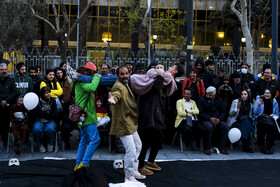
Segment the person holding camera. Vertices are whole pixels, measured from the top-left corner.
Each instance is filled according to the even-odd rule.
[[[228,116],[228,112],[230,109],[231,103],[233,99],[233,90],[229,85],[230,76],[227,74],[225,74],[223,78],[223,83],[218,89],[217,95],[221,98],[226,109],[226,113]]]
[[[275,98],[274,97],[273,91],[274,90],[269,87],[267,87],[264,91],[264,95],[262,96],[257,96],[256,102],[254,104],[254,118],[257,119],[257,142],[260,147],[260,149],[261,153],[266,154],[273,154],[274,152],[273,146],[277,136],[278,132],[276,125],[278,125],[277,120],[279,116],[279,107],[277,102]]]

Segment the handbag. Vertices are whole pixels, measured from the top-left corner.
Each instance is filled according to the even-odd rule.
[[[80,117],[81,117],[84,112],[85,114],[84,110],[87,105],[90,98],[90,94],[83,108],[78,105],[79,104],[74,104],[70,105],[68,117],[69,119],[70,120],[74,122],[78,122],[79,119],[80,121]],[[75,82],[73,88],[74,90],[75,88]]]
[[[275,124],[275,122],[273,118],[266,114],[261,114],[257,119],[257,123],[260,124],[272,125],[273,127]]]
[[[188,116],[186,116],[186,124],[191,127],[193,126],[192,123],[192,117]]]

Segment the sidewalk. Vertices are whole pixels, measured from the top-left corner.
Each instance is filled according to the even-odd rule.
[[[197,161],[220,160],[230,160],[253,159],[280,159],[280,144],[279,139],[276,143],[276,152],[272,155],[265,155],[260,152],[258,146],[255,145],[255,153],[248,153],[242,152],[240,146],[234,146],[233,150],[229,150],[229,155],[226,155],[214,153],[211,155],[206,155],[198,149],[197,151],[193,151],[188,148],[183,152],[180,151],[179,145],[172,147],[169,145],[164,145],[162,150],[160,150],[157,157],[157,161],[173,161],[177,160],[192,161]],[[0,142],[0,161],[7,161],[12,158],[17,158],[21,161],[43,159],[47,157],[51,157],[63,159],[76,159],[77,150],[78,146],[77,136],[74,134],[71,138],[71,145],[73,148],[69,150],[62,151],[62,146],[60,145],[57,153],[52,152],[50,153],[41,153],[37,150],[33,151],[35,152],[31,154],[30,145],[27,145],[23,153],[19,156],[15,154],[13,148],[9,148],[9,153],[7,153],[7,149],[2,146],[2,142]],[[99,147],[96,151],[92,159],[95,160],[109,160],[124,159],[124,154],[115,153],[115,151],[109,153],[108,147]]]

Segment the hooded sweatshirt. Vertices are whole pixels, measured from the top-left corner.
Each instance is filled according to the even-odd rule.
[[[14,77],[15,84],[16,86],[17,94],[24,94],[24,95],[29,92],[32,92],[33,90],[33,85],[31,77],[27,76],[29,75],[23,75],[25,76],[21,77],[18,72]]]

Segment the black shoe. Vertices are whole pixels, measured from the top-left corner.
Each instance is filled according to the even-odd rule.
[[[261,148],[260,146],[260,152],[264,154],[267,154],[267,149],[266,148],[262,146]]]
[[[254,150],[251,148],[243,148],[243,150],[242,148],[243,152],[252,153],[254,153]]]

